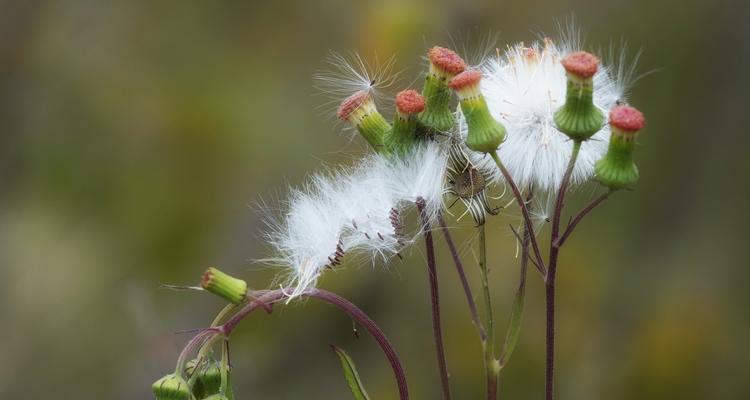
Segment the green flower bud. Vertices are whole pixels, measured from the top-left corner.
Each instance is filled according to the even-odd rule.
[[[604,121],[604,114],[593,104],[593,77],[598,68],[599,59],[587,52],[576,52],[568,55],[561,61],[567,75],[566,103],[554,113],[554,121],[558,129],[574,140],[581,141],[587,140],[602,128]]]
[[[343,101],[340,105],[337,112],[337,116],[340,120],[349,122],[356,127],[359,132],[365,139],[376,151],[380,151],[384,150],[384,140],[391,127],[381,114],[378,112],[374,102],[370,95],[367,91],[362,90],[355,93]]]
[[[635,184],[639,178],[639,173],[637,167],[633,161],[632,154],[639,131],[645,124],[645,120],[641,112],[630,106],[616,106],[611,111],[609,117],[609,123],[612,131],[608,151],[604,157],[595,164],[595,179],[612,190],[626,188]]]
[[[195,371],[197,360],[193,359],[186,364],[185,372],[189,377],[194,373],[198,374],[192,387],[192,392],[196,399],[206,399],[213,395],[219,394],[221,390],[221,365],[219,362],[212,360],[204,362],[199,370]],[[227,372],[227,385],[226,396],[231,400],[233,397],[231,385],[231,367]]]
[[[211,267],[207,269],[202,278],[201,285],[204,289],[221,297],[235,304],[240,304],[246,299],[247,289],[247,283],[243,280],[228,275],[215,268]]]
[[[192,386],[192,392],[193,396],[197,399],[203,399],[205,396],[205,391],[202,382],[198,379],[194,379],[194,382]],[[192,359],[186,363],[185,370],[185,375],[190,378],[196,373],[197,359]]]
[[[153,392],[157,400],[188,400],[192,397],[187,383],[181,376],[174,374],[169,374],[155,382],[152,386]]]
[[[454,52],[448,49],[436,46],[429,50],[428,54],[430,62],[429,69],[423,89],[422,94],[426,102],[425,109],[418,117],[421,124],[432,130],[444,132],[453,128],[455,121],[451,108],[451,93],[448,82],[451,78],[465,70],[466,65],[463,59]]]
[[[405,154],[418,141],[417,132],[417,114],[423,111],[425,107],[424,97],[414,90],[405,90],[398,93],[396,97],[396,104],[397,112],[394,118],[393,127],[390,133],[386,137],[385,143],[388,151],[398,154]]]
[[[506,131],[503,125],[492,117],[480,89],[479,85],[482,75],[478,70],[468,70],[457,75],[450,81],[449,86],[457,93],[462,111],[467,124],[468,130],[466,142],[467,147],[477,152],[488,153],[496,151],[505,138]]]

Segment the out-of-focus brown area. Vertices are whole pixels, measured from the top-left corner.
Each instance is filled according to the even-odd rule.
[[[297,185],[324,164],[346,163],[363,150],[362,141],[344,136],[310,80],[329,50],[356,50],[369,59],[396,54],[404,85],[420,86],[421,58],[431,44],[465,43],[472,50],[487,32],[498,32],[498,47],[555,32],[555,23],[574,12],[592,50],[628,39],[632,55],[643,46],[639,72],[660,69],[634,86],[630,99],[649,119],[636,157],[643,177],[636,191],[618,194],[586,220],[565,247],[559,272],[558,394],[560,399],[737,399],[749,392],[750,266],[743,255],[748,223],[748,69],[750,65],[748,6],[739,1],[527,1],[521,2],[409,1],[244,2],[54,1],[32,0],[0,2],[0,324],[0,397],[35,399],[149,399],[151,382],[171,370],[187,335],[174,332],[206,325],[222,305],[209,295],[160,290],[159,282],[195,284],[206,266],[216,265],[247,280],[253,288],[268,288],[276,271],[250,261],[265,256],[262,219],[251,207],[262,198],[274,204],[289,184]],[[395,398],[395,386],[387,362],[364,332],[356,340],[350,320],[328,306],[309,301],[248,318],[233,337],[234,389],[241,399],[328,399],[349,397],[337,360],[327,345],[332,342],[350,351],[373,399]],[[420,242],[406,257],[385,267],[349,263],[324,277],[320,285],[350,297],[380,323],[402,355],[414,399],[437,399],[439,390],[430,326],[427,279]],[[447,354],[456,399],[480,399],[483,389],[481,350],[442,238],[438,236]],[[538,276],[530,275],[527,309],[518,349],[501,378],[502,398],[541,398],[543,391],[543,292]],[[504,329],[517,277],[518,264],[508,224],[520,221],[509,216],[491,222],[491,282],[500,329]],[[479,286],[471,248],[473,231],[467,222],[456,230],[473,284]],[[594,185],[578,192],[569,205],[578,208],[591,196]]]

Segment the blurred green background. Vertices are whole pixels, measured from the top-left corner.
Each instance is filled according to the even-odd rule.
[[[386,0],[368,3],[349,1],[26,1],[0,1],[0,325],[0,397],[34,399],[150,399],[150,383],[173,368],[179,350],[189,337],[174,332],[206,325],[222,304],[208,295],[159,290],[159,282],[195,284],[206,266],[217,265],[248,280],[253,288],[267,288],[275,272],[250,261],[268,254],[260,242],[261,218],[250,206],[262,198],[275,199],[324,164],[348,163],[364,149],[359,140],[351,141],[319,105],[326,100],[314,94],[311,76],[323,67],[328,50],[358,50],[368,59],[396,54],[407,85],[419,76],[422,55],[431,44],[470,43],[488,31],[499,33],[499,47],[555,31],[555,22],[575,14],[591,49],[628,39],[632,49],[645,48],[638,71],[661,70],[642,79],[629,97],[649,118],[637,156],[643,179],[635,192],[618,194],[583,223],[563,253],[559,278],[558,394],[561,399],[742,399],[750,392],[750,296],[747,251],[749,146],[747,103],[750,28],[747,2],[685,0],[469,2],[462,0],[441,2]],[[395,398],[395,385],[385,359],[365,333],[355,339],[351,321],[329,306],[310,301],[248,318],[232,341],[236,391],[241,399],[345,399],[349,396],[330,342],[351,352],[374,399]],[[424,257],[420,242],[405,260],[384,268],[350,265],[326,276],[321,285],[346,295],[370,313],[390,336],[402,356],[414,399],[438,399]],[[483,387],[480,347],[452,266],[438,235],[448,362],[457,399],[480,399]],[[543,393],[543,294],[539,279],[532,275],[520,347],[501,377],[502,398],[541,398]],[[491,225],[491,277],[500,328],[504,329],[517,276],[513,242],[506,227],[510,219],[501,219]],[[475,286],[478,282],[469,247],[473,230],[466,224],[457,231]],[[581,205],[593,191],[588,187],[573,198],[572,206]]]

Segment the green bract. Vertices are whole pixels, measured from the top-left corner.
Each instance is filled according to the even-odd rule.
[[[496,151],[505,138],[506,131],[503,125],[492,117],[487,106],[486,102],[482,96],[481,96],[461,100],[460,105],[468,127],[466,145],[472,150],[479,152],[488,153]]]
[[[582,141],[587,140],[602,128],[605,120],[605,115],[593,104],[593,82],[591,78],[585,79],[574,77],[569,74],[567,84],[566,100],[565,104],[556,111],[554,115],[554,121],[558,129],[574,140]]]

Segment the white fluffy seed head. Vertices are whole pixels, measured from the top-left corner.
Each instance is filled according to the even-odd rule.
[[[276,253],[273,257],[263,260],[284,267],[287,271],[286,285],[294,288],[289,298],[296,297],[315,284],[323,271],[330,266],[335,267],[344,259],[361,256],[374,263],[378,259],[387,261],[413,240],[401,232],[399,218],[404,211],[412,207],[418,198],[424,199],[429,217],[435,218],[441,206],[442,185],[446,156],[438,143],[431,143],[418,146],[399,159],[377,154],[371,155],[361,160],[352,168],[315,175],[303,189],[293,191],[286,211],[280,220],[272,220],[267,223],[270,228],[267,238]]]
[[[388,176],[387,180],[396,196],[400,209],[413,206],[421,198],[425,204],[425,210],[430,221],[434,221],[442,206],[443,183],[447,161],[447,153],[438,142],[430,142],[414,146],[411,151],[401,158],[381,158],[382,166],[380,167]]]
[[[484,77],[480,86],[493,116],[504,124],[507,130],[507,140],[500,146],[499,155],[521,189],[533,186],[535,190],[554,191],[560,184],[572,150],[572,143],[569,138],[555,128],[553,117],[555,111],[564,104],[566,91],[566,74],[559,60],[568,52],[577,50],[577,44],[563,44],[559,46],[546,38],[543,43],[533,43],[529,48],[520,43],[509,47],[502,56],[488,59],[482,66]],[[583,144],[572,177],[573,183],[579,183],[593,176],[594,163],[605,154],[609,139],[609,129],[605,127]],[[624,88],[616,79],[609,68],[602,66],[594,77],[594,104],[606,113],[623,95]],[[495,181],[501,181],[502,177],[490,158],[486,157],[478,161],[479,166],[492,173]],[[459,125],[462,135],[466,135],[466,128],[464,123]]]

